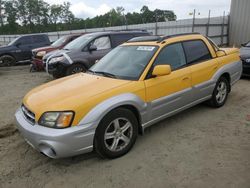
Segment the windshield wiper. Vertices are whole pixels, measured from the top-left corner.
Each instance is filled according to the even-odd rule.
[[[113,74],[106,72],[100,71],[96,71],[88,70],[88,72],[95,74],[99,74],[103,75],[107,77],[113,78],[117,78],[117,76]]]

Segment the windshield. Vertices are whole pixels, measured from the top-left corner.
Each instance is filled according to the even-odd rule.
[[[16,42],[17,41],[18,41],[20,37],[19,37],[17,38],[16,38],[8,44],[10,46],[15,44]]]
[[[87,45],[94,37],[94,35],[92,34],[88,34],[84,35],[80,37],[79,37],[68,44],[64,47],[64,49],[69,50],[76,49],[80,49]]]
[[[63,45],[66,41],[67,40],[67,36],[66,36],[59,38],[59,39],[54,42],[53,42],[51,46],[54,47],[59,47]]]
[[[119,46],[113,50],[105,56],[96,64],[92,67],[90,68],[90,72],[98,74],[99,73],[104,75],[104,76],[108,75],[112,75],[115,78],[130,80],[138,80],[145,68],[148,64],[150,60],[153,56],[158,47],[154,46]]]

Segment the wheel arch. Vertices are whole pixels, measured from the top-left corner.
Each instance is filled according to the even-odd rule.
[[[130,104],[128,105],[122,105],[117,107],[117,108],[113,109],[114,110],[118,108],[122,108],[124,108],[129,110],[135,115],[138,122],[138,129],[140,134],[143,134],[143,129],[141,121],[142,118],[140,113],[138,109],[134,106]]]
[[[0,58],[3,56],[7,55],[13,57],[15,60],[16,61],[18,60],[16,58],[13,54],[9,53],[2,53],[4,54],[0,54]]]
[[[144,122],[144,117],[146,109],[146,103],[140,99],[137,95],[130,93],[125,93],[127,94],[123,94],[112,97],[100,103],[90,110],[83,118],[78,124],[80,125],[87,124],[91,122],[96,122],[97,127],[102,119],[109,113],[114,110],[118,108],[124,108],[129,110],[132,111],[135,115],[138,121],[139,127],[139,133],[143,133],[142,123]]]
[[[72,61],[74,62],[70,65],[78,64],[83,65],[86,69],[86,70],[90,68],[91,67],[89,62],[87,61],[89,60],[83,59],[76,59]]]
[[[221,78],[222,77],[226,78],[229,84],[229,92],[231,92],[231,77],[229,73],[228,72],[224,72],[220,77]]]

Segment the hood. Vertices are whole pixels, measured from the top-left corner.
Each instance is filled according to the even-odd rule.
[[[69,53],[69,51],[67,50],[60,49],[62,50],[58,50],[52,51],[46,54],[43,58],[43,59],[47,59],[51,56],[52,58],[52,56],[55,57],[60,56],[64,53]]]
[[[36,120],[38,121],[40,117],[44,112],[49,111],[61,111],[74,110],[77,115],[77,110],[81,107],[88,104],[93,100],[98,96],[98,98],[103,98],[99,95],[106,96],[109,91],[115,88],[121,87],[121,86],[129,83],[132,81],[114,79],[90,74],[79,73],[75,75],[70,76],[50,82],[46,84],[40,86],[30,91],[24,98],[23,102],[25,106],[33,112],[36,116]]]
[[[51,46],[48,46],[44,47],[38,48],[31,50],[37,53],[38,52],[43,51],[50,52],[50,51],[58,49],[59,48],[56,48]]]
[[[0,46],[0,51],[5,51],[13,49],[13,46],[3,45],[5,46]]]

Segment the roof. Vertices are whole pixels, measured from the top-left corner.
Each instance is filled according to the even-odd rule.
[[[129,40],[128,43],[137,42],[155,42],[160,43],[166,40],[166,39],[170,39],[171,38],[183,36],[194,35],[202,35],[199,33],[181,33],[183,34],[178,34],[163,36],[148,36],[136,37]]]

